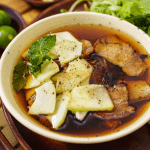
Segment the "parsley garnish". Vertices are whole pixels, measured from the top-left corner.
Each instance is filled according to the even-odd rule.
[[[41,70],[41,65],[42,65],[44,61],[49,60],[50,62],[51,58],[48,55],[49,52],[51,48],[55,45],[56,41],[56,35],[45,35],[45,36],[40,38],[39,40],[32,43],[31,44],[29,48],[28,55],[31,65],[32,66],[27,66],[26,62],[24,61],[19,62],[15,67],[14,70],[13,75],[14,73],[13,84],[13,88],[18,92],[26,85],[27,79],[26,81],[26,76],[29,72],[34,74],[35,78]]]

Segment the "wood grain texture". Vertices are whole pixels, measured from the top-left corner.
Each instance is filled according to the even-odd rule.
[[[55,4],[55,5],[52,6],[47,8],[40,13],[31,23],[31,24],[41,19],[48,17],[52,15],[61,13],[61,9],[64,9],[69,10],[70,6],[74,3],[74,0],[64,0],[60,2]],[[85,4],[89,5],[88,4],[87,2],[83,2],[78,5],[77,6],[75,9],[76,10],[84,10],[83,4],[87,3]]]
[[[7,5],[8,6],[16,10],[20,13],[22,14],[23,13],[29,10],[30,8],[31,10],[31,7],[28,3],[23,1],[24,0],[1,0],[0,3],[1,4]]]
[[[0,130],[0,149],[4,148],[2,149],[7,150],[13,150],[12,146],[10,144],[4,136]]]
[[[29,146],[23,138],[21,134],[19,132],[14,123],[12,119],[12,117],[6,108],[3,107],[5,107],[3,103],[2,104],[3,109],[4,113],[4,114],[10,127],[13,132],[14,135],[22,147],[26,149],[27,150],[31,150],[30,146]]]
[[[31,23],[42,11],[37,9],[30,9],[30,10],[22,14],[22,16],[25,21],[27,25]]]

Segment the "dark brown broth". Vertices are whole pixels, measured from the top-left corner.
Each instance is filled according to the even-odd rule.
[[[150,104],[150,102],[146,101],[142,102],[140,102],[132,105],[136,108],[136,112],[128,117],[124,119],[121,119],[122,123],[121,125],[114,129],[108,128],[106,126],[102,125],[102,119],[97,118],[93,116],[91,112],[89,112],[87,116],[82,123],[76,120],[74,115],[70,112],[69,111],[65,122],[64,125],[57,130],[56,131],[62,134],[66,134],[74,136],[98,136],[111,133],[113,132],[117,132],[123,128],[129,125],[141,116],[147,109]],[[145,50],[141,44],[125,34],[119,31],[112,29],[99,25],[83,25],[78,24],[74,25],[70,25],[58,28],[50,31],[40,36],[43,36],[51,32],[52,33],[65,31],[69,31],[75,35],[80,39],[84,39],[89,40],[94,44],[95,41],[105,35],[116,35],[122,40],[128,43],[140,54],[147,54],[146,50]],[[27,110],[27,105],[24,94],[25,93],[21,92],[17,95],[15,94],[18,103],[26,114],[27,114],[28,108]],[[143,76],[139,77],[128,77],[127,75],[119,76],[115,82],[119,79],[130,80],[140,79],[145,80],[147,77],[147,72],[145,72]],[[30,117],[38,123],[35,119],[36,118],[30,116]],[[23,52],[27,50],[29,46],[29,44],[26,49]],[[112,66],[111,62],[109,66]],[[115,66],[113,67],[117,68],[119,67]],[[56,130],[52,129],[53,130],[55,131]]]

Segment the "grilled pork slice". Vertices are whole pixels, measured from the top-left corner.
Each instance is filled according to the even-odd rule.
[[[124,79],[126,75],[122,70],[122,68],[107,61],[99,55],[95,53],[94,53],[90,55],[90,59],[89,63],[92,65],[93,69],[92,74],[90,80],[90,84],[102,84],[106,86],[107,87],[113,86],[118,80],[122,80]]]
[[[86,40],[82,40],[79,42],[82,42],[82,53],[81,57],[84,58],[88,58],[89,56],[93,51],[93,47],[90,41]]]
[[[118,125],[122,124],[121,120],[116,120],[118,119],[114,120],[104,120],[102,123],[102,125],[107,127],[108,128],[115,129]]]
[[[90,84],[104,84],[102,78],[105,76],[107,75],[104,75],[106,71],[107,73],[108,68],[107,65],[106,60],[102,58],[98,55],[97,54],[93,57],[95,58],[89,63],[93,66],[93,69],[90,80]],[[107,84],[106,82],[105,86]]]
[[[131,106],[128,105],[128,92],[125,84],[117,83],[119,84],[114,85],[114,86],[109,88],[108,91],[113,102],[115,107],[114,111],[110,112],[97,112],[96,115],[101,118],[108,119],[118,119],[126,117],[134,113],[135,112],[135,108]]]
[[[97,40],[95,44],[95,52],[99,54],[99,55],[103,57],[110,62],[121,67],[124,72],[130,76],[138,76],[142,74],[148,67],[142,60],[133,48],[128,44],[120,40],[115,36],[106,36],[101,39]]]
[[[34,93],[30,98],[28,101],[29,106],[33,106],[32,105],[34,102],[36,98],[36,93]]]
[[[128,84],[127,88],[129,92],[129,103],[133,103],[141,101],[150,99],[150,87],[145,81],[139,80],[137,81],[128,81],[127,84]]]

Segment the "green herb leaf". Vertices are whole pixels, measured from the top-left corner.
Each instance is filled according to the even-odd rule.
[[[150,17],[150,8],[146,6],[148,6],[150,2],[150,0],[128,0],[126,1],[122,0],[122,6],[119,12],[119,17],[133,24],[145,32],[149,35],[150,35],[149,33]]]
[[[49,60],[50,62],[51,58],[48,55],[49,52],[51,48],[55,45],[56,41],[56,35],[45,35],[45,36],[40,38],[39,40],[32,43],[29,48],[28,55],[30,62],[33,65],[29,67],[29,71],[34,74],[35,77],[37,77],[38,73],[41,69],[41,65],[42,65],[44,61]]]
[[[89,2],[90,6],[90,8],[85,7],[85,10],[94,12],[107,14],[115,16],[127,21],[133,24],[144,31],[145,32],[149,35],[150,35],[149,27],[150,25],[150,0],[76,0],[72,5],[69,10],[69,11],[73,11],[74,10],[76,6],[85,1]]]
[[[128,17],[139,16],[143,15],[142,11],[138,3],[136,2],[127,2],[129,3],[125,3],[121,8],[119,12],[120,17],[123,19],[127,18]]]
[[[43,57],[48,54],[51,48],[55,45],[56,39],[56,35],[45,35],[45,36],[40,38],[39,41],[36,41],[31,44],[29,48],[28,55],[30,62],[33,65],[38,65],[43,61]]]
[[[29,72],[32,73],[36,78],[39,72],[40,69],[41,71],[41,66],[34,65],[32,66],[27,67],[29,68]]]
[[[150,25],[148,28],[148,34],[150,37]]]
[[[76,0],[71,6],[69,10],[69,12],[71,12],[75,9],[77,5],[85,1],[89,1],[89,2],[93,0]]]
[[[150,0],[139,0],[141,1],[140,4],[140,5],[142,9],[145,14],[150,14]]]
[[[15,67],[14,69],[13,76],[14,74],[13,81],[13,87],[16,91],[17,93],[26,85],[27,79],[26,81],[26,76],[29,72],[34,74],[35,78],[41,70],[41,65],[42,65],[44,61],[49,60],[50,62],[51,58],[48,55],[49,52],[51,48],[55,45],[56,41],[56,35],[47,35],[43,37],[39,39],[39,40],[32,43],[29,48],[28,55],[31,64],[32,64],[31,66],[27,66],[26,62],[24,61],[19,62]]]
[[[95,12],[107,14],[112,15],[118,16],[117,15],[118,10],[119,12],[120,6],[117,5],[117,2],[119,1],[115,0],[104,0],[106,1],[98,0],[93,0],[92,4],[90,8],[90,11]]]
[[[15,67],[13,73],[14,77],[13,78],[13,88],[16,90],[17,94],[20,90],[21,89],[26,85],[26,77],[25,77],[28,73],[28,68],[26,64],[26,62],[22,61],[18,63]]]
[[[69,11],[65,9],[61,9],[60,11],[61,13],[65,13]]]

